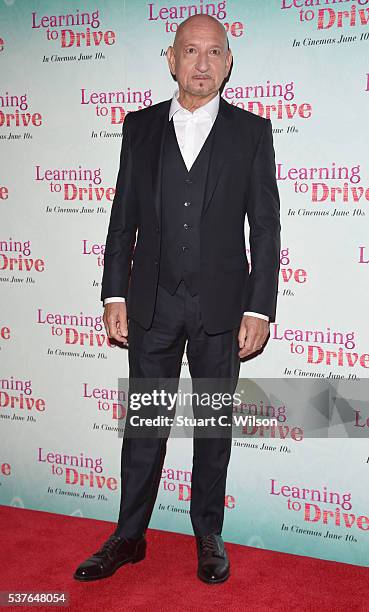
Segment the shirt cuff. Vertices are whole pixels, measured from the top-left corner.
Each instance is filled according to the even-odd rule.
[[[120,302],[125,302],[125,298],[121,297],[108,297],[110,298],[105,298],[103,304],[104,302],[104,306],[109,303]]]
[[[258,313],[246,311],[246,312],[242,313],[245,315],[248,315],[263,319],[269,322],[269,316],[268,316]]]

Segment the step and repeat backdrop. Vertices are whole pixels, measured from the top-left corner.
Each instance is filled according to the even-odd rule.
[[[235,63],[222,95],[229,103],[272,120],[278,185],[281,199],[282,246],[277,317],[263,353],[241,365],[240,383],[245,389],[243,404],[235,409],[247,416],[277,418],[272,428],[254,420],[241,428],[234,439],[225,502],[224,538],[231,542],[368,566],[369,522],[369,410],[365,385],[369,373],[368,292],[369,257],[368,222],[369,0],[226,0],[222,2],[154,0],[79,0],[71,4],[57,0],[0,0],[0,279],[1,301],[0,326],[0,503],[7,505],[116,522],[120,496],[120,456],[127,398],[118,380],[128,378],[128,350],[110,344],[103,327],[100,294],[106,232],[115,191],[124,116],[171,97],[177,85],[169,73],[165,53],[181,20],[200,11],[217,17],[226,27]],[[158,496],[150,527],[192,534],[189,512],[191,489],[192,439],[170,439]],[[190,377],[184,353],[181,377]]]

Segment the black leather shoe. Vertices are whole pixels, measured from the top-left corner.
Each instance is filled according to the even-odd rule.
[[[90,581],[104,578],[112,575],[121,566],[128,563],[135,563],[144,559],[146,551],[146,541],[144,537],[139,539],[129,540],[115,536],[113,533],[97,552],[80,564],[73,576],[75,579],[83,581]]]
[[[221,583],[228,579],[230,572],[230,564],[221,535],[214,534],[203,536],[196,536],[198,560],[198,570],[197,574],[200,579],[205,582],[211,584]]]

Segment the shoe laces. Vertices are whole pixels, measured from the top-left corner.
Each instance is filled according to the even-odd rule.
[[[112,535],[102,546],[95,554],[95,556],[103,556],[107,554],[107,555],[111,556],[112,551],[113,551],[117,544],[122,539],[117,536]]]
[[[199,542],[200,546],[201,554],[206,555],[210,554],[213,556],[222,556],[219,548],[219,544],[217,539],[214,534],[208,534],[210,535],[200,537]]]

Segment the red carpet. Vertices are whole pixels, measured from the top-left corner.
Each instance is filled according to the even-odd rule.
[[[113,531],[116,524],[31,510],[0,506],[1,551],[0,590],[35,591],[68,591],[70,600],[69,610],[80,612],[89,611],[162,612],[177,611],[190,612],[211,611],[298,611],[367,612],[369,608],[369,569],[355,566],[228,544],[232,575],[224,585],[205,585],[196,576],[196,555],[193,537],[149,529],[147,556],[141,563],[123,566],[112,577],[91,583],[80,583],[73,579],[72,574],[79,563],[92,554]],[[48,606],[33,607],[7,607],[3,610],[51,610],[56,608]]]

